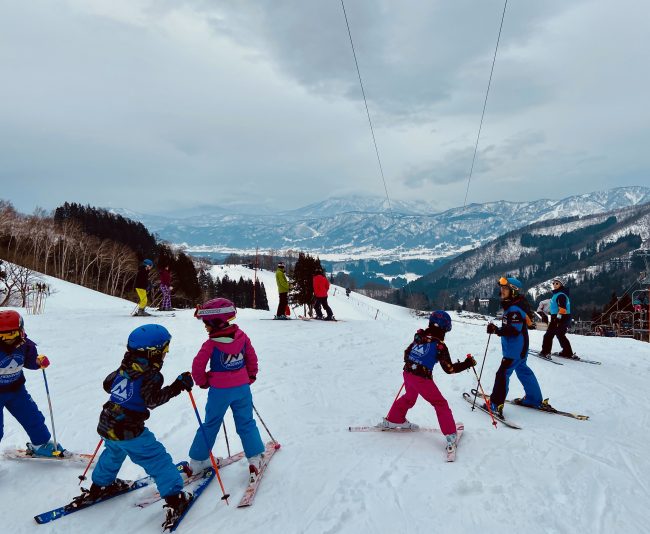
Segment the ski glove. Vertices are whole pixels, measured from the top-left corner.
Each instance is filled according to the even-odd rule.
[[[454,366],[454,372],[456,373],[464,371],[476,365],[476,361],[471,354],[468,354],[463,362],[458,361]]]
[[[38,355],[36,361],[37,359],[37,363],[39,366],[39,368],[43,369],[47,368],[50,364],[50,362],[46,355]]]
[[[487,328],[486,330],[488,334],[493,334],[500,335],[500,329],[493,323],[488,323]]]
[[[192,376],[190,372],[185,372],[177,377],[176,382],[178,382],[181,388],[187,391],[191,390],[194,384]]]
[[[249,384],[252,385],[256,380],[256,376],[254,375],[249,375]]]

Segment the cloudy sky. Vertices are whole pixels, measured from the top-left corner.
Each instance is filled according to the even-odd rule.
[[[213,204],[257,204],[285,210],[343,194],[384,194],[340,0],[261,0],[218,2],[207,0],[0,0],[0,197],[11,201],[19,210],[29,212],[37,206],[53,208],[66,200],[154,213]],[[509,0],[468,202],[556,198],[623,185],[650,184],[650,3],[646,0]],[[346,0],[347,11],[390,197],[402,200],[427,199],[441,209],[462,205],[502,11],[503,0]]]

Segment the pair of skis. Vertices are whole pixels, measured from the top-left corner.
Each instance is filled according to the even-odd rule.
[[[529,349],[529,354],[558,365],[564,365],[560,362],[551,358],[553,356],[567,360],[576,361],[589,364],[600,365],[602,364],[602,362],[593,360],[585,359],[580,357],[574,353],[572,356],[565,356],[558,352],[555,352],[548,356],[542,355],[540,351],[533,349]]]
[[[559,415],[579,420],[588,420],[589,416],[579,414],[571,412],[559,410],[547,404],[547,405],[539,408],[509,400],[504,401],[509,404],[552,414]],[[463,397],[466,401],[485,413],[490,413],[484,405],[483,397],[479,394],[478,394],[475,401],[476,390],[472,390],[472,394],[465,392],[463,393]],[[516,429],[522,429],[522,427],[517,424],[493,411],[492,414],[494,418],[511,428]]]
[[[64,506],[45,512],[34,517],[37,523],[42,524],[50,522],[75,512],[124,494],[152,485],[154,481],[152,477],[148,476],[134,481],[122,481],[119,491],[95,500],[86,502],[76,499]],[[163,523],[163,531],[172,532],[176,530],[183,519],[199,497],[215,477],[215,472],[211,467],[201,473],[183,477],[185,486],[192,485],[192,498],[185,509],[176,517],[172,517]],[[238,508],[247,507],[252,505],[263,475],[273,455],[280,447],[280,443],[270,442],[266,444],[264,458],[256,476],[247,486],[243,496],[239,503]],[[155,503],[162,499],[159,493],[155,492],[138,502],[136,506],[143,508]],[[219,460],[219,467],[225,467],[240,460],[244,457],[244,452]],[[177,469],[184,475],[187,467],[187,461],[176,464]],[[31,458],[31,456],[22,456],[22,458]],[[52,457],[52,461],[57,461],[56,457]]]
[[[418,427],[417,429],[396,427],[397,428],[387,428],[377,425],[375,426],[351,426],[347,428],[351,432],[379,432],[402,433],[428,432],[435,433],[440,433],[440,429],[429,427]],[[460,422],[456,422],[456,440],[453,447],[447,447],[447,462],[455,462],[457,445],[464,431],[464,425]]]

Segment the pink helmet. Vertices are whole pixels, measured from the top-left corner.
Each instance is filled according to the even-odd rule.
[[[226,325],[236,317],[236,307],[230,300],[223,298],[216,298],[208,301],[201,305],[197,306],[194,316],[205,323],[218,328]]]

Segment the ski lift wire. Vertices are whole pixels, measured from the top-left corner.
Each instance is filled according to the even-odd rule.
[[[371,117],[368,106],[366,94],[354,45],[349,22],[344,4],[344,0],[340,0],[345,20],[352,52],[359,81],[362,95],[376,155],[382,181],[388,205],[388,210],[394,226],[397,227],[397,222],[395,214],[392,207],[392,202],[389,193],[378,146]],[[411,294],[410,288],[408,287],[407,270],[406,266],[402,258],[402,254],[398,253],[398,260],[401,265],[405,275],[406,287],[409,294]],[[398,249],[403,247],[399,244]]]
[[[505,0],[497,38],[489,77],[483,105],[481,117],[478,130],[470,169],[468,176],[466,190],[463,205],[463,212],[467,205],[467,201],[478,149],[483,124],[493,75],[504,21],[508,2],[508,0]],[[443,301],[443,308],[446,308],[450,282],[451,280],[451,273],[449,270],[447,277],[447,284]]]
[[[485,115],[493,74],[502,31],[508,0],[505,0],[501,20],[497,39],[489,78],[486,92],[481,117],[479,127],[475,144],[473,156],[469,174],[468,177],[463,207],[464,209],[467,204],[467,200],[470,186],[476,159],[478,147]]]
[[[345,20],[349,38],[352,51],[357,72],[368,120],[376,155],[381,176],[388,204],[389,211],[394,220],[394,215],[385,177],[378,147],[370,114],[364,87],[357,58],[347,14],[345,9],[344,0],[341,0],[341,4]]]

